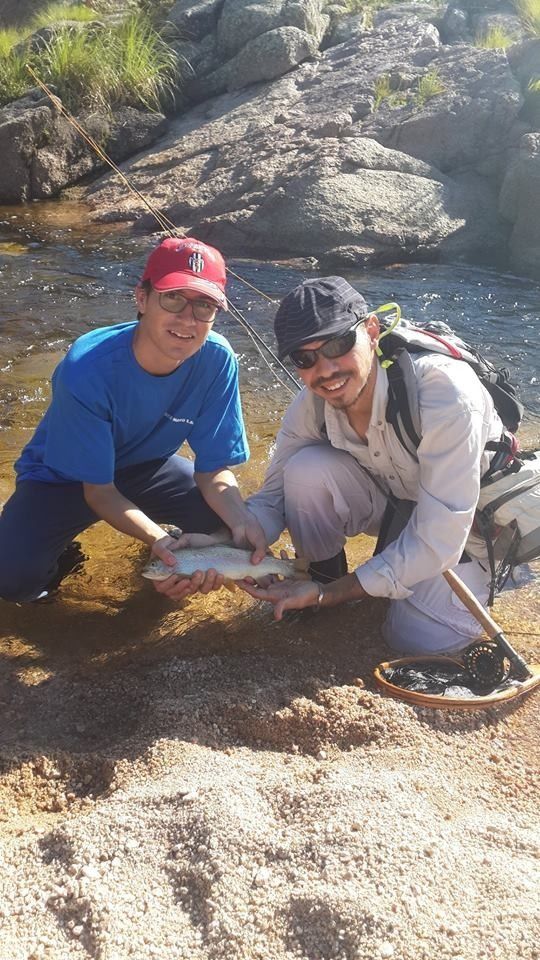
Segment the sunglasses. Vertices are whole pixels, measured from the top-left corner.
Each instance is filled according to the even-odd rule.
[[[159,302],[161,307],[166,311],[173,314],[180,314],[189,302],[195,319],[201,322],[210,323],[215,319],[215,316],[219,308],[215,302],[203,298],[199,299],[189,299],[177,291],[168,291],[159,293]]]
[[[361,318],[345,333],[327,340],[319,347],[314,349],[303,349],[293,350],[289,355],[291,361],[296,368],[304,370],[312,368],[317,362],[320,355],[328,359],[334,359],[342,356],[349,352],[355,345],[357,336],[357,327],[369,318],[367,316]]]

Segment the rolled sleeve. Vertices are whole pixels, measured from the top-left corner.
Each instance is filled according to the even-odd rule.
[[[246,505],[262,526],[269,544],[275,543],[285,527],[284,469],[289,459],[299,450],[312,443],[319,443],[322,438],[322,429],[324,422],[324,407],[314,395],[303,389],[288,409],[277,437],[275,449],[261,489],[246,499]]]
[[[369,595],[403,600],[411,595],[415,585],[453,567],[461,557],[471,528],[479,495],[481,466],[485,445],[500,429],[500,422],[494,412],[491,400],[470,368],[454,361],[440,361],[420,368],[418,372],[419,405],[422,424],[422,439],[418,449],[418,482],[415,509],[400,536],[380,553],[356,569],[356,577]]]

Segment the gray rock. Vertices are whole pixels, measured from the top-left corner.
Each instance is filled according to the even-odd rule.
[[[513,225],[510,241],[510,265],[517,273],[530,275],[540,280],[540,132],[523,136],[520,143],[519,155],[509,168],[500,193],[500,214]]]
[[[511,39],[511,43],[518,42],[526,37],[526,33],[521,20],[515,13],[509,11],[505,13],[488,13],[477,16],[472,19],[472,28],[475,39],[481,40],[486,37],[493,30],[499,30],[505,35]]]
[[[201,40],[216,29],[218,19],[224,0],[178,0],[167,15],[167,20],[177,31],[181,37],[196,42]]]
[[[286,26],[293,26],[313,36],[320,42],[330,19],[322,15],[323,0],[267,0],[256,2],[252,0],[225,0],[217,29],[217,44],[220,57],[224,60],[229,60],[234,56],[251,40],[264,33]]]
[[[434,25],[413,17],[387,20],[377,29],[326,50],[318,59],[311,59],[280,78],[206,101],[175,120],[159,151],[143,154],[126,166],[131,180],[145,192],[150,182],[161,206],[179,227],[223,245],[229,255],[311,257],[338,263],[373,263],[414,259],[471,259],[499,263],[509,230],[497,213],[497,189],[518,138],[522,135],[520,90],[503,52],[463,47],[442,47]],[[87,192],[94,219],[133,218],[145,229],[154,229],[141,204],[112,179],[106,176]],[[420,105],[417,98],[418,80],[433,71],[442,79],[443,91]],[[377,80],[386,77],[395,95],[377,103]]]
[[[448,44],[470,40],[471,38],[468,13],[463,8],[449,4],[446,9],[440,23],[439,29],[442,42]]]
[[[0,152],[2,156],[3,173],[0,183],[0,202],[9,203],[54,197],[65,187],[103,166],[95,152],[86,145],[72,125],[45,98],[37,102],[29,95],[0,110]],[[144,114],[130,107],[117,111],[113,121],[95,114],[82,119],[83,125],[93,138],[117,161],[147,146],[164,133],[165,119],[159,115]]]
[[[367,11],[366,7],[366,11],[360,14],[340,19],[333,23],[324,40],[324,47],[329,48],[356,38],[362,38],[369,29]]]
[[[512,70],[524,89],[531,80],[540,76],[540,38],[532,38],[525,40],[510,47],[507,52],[508,60]]]
[[[422,104],[412,101],[397,112],[385,101],[364,127],[364,131],[389,146],[425,160],[446,172],[477,172],[487,176],[499,176],[506,165],[506,152],[514,143],[514,125],[523,102],[519,85],[512,73],[504,51],[478,49],[467,46],[443,47],[420,74],[436,74],[442,85],[442,92]],[[417,59],[413,53],[410,60],[413,64]]]
[[[390,19],[406,19],[413,16],[425,21],[438,25],[441,18],[441,11],[440,6],[436,3],[429,3],[422,0],[392,4],[386,7],[384,6],[377,11],[373,19],[373,26],[377,28]]]
[[[263,34],[248,42],[238,55],[224,67],[227,89],[233,90],[248,86],[253,83],[278,77],[284,74],[307,58],[316,54],[318,50],[318,43],[314,37],[295,27],[282,27]]]

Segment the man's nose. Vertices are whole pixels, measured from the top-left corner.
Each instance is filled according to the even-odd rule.
[[[182,316],[185,320],[190,318],[194,321],[196,320],[193,309],[193,303],[191,300],[187,300],[187,301],[183,308],[178,312],[178,316]]]
[[[317,377],[326,379],[336,374],[339,370],[339,364],[336,359],[328,358],[319,352],[316,368]]]

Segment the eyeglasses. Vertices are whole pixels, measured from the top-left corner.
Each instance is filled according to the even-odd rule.
[[[327,340],[319,347],[314,349],[300,349],[292,351],[289,355],[291,362],[299,369],[309,369],[315,366],[320,355],[331,360],[342,356],[349,352],[355,345],[357,336],[357,327],[368,319],[368,317],[362,317],[345,333]]]
[[[201,322],[210,323],[215,319],[215,316],[219,308],[217,304],[211,300],[205,299],[189,299],[177,291],[166,291],[159,294],[159,302],[161,307],[166,311],[173,314],[180,314],[189,302],[195,319]]]

